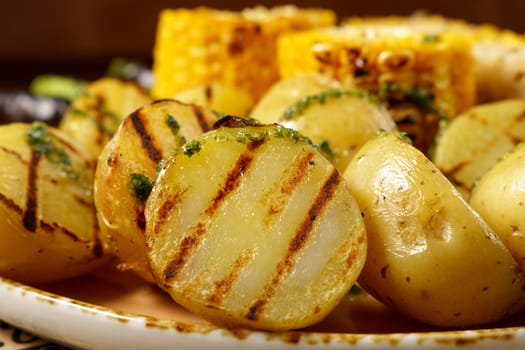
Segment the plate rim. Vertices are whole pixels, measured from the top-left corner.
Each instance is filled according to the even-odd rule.
[[[0,276],[0,319],[15,327],[60,344],[72,347],[91,347],[101,345],[106,348],[119,349],[129,349],[128,345],[116,343],[106,334],[104,339],[90,341],[85,333],[84,337],[76,331],[62,331],[57,328],[52,329],[48,321],[49,317],[42,316],[54,306],[59,315],[72,317],[79,322],[104,332],[126,328],[143,332],[136,333],[156,336],[154,342],[157,349],[171,348],[172,345],[164,346],[176,340],[182,348],[195,348],[195,341],[199,342],[199,348],[214,349],[228,349],[235,345],[256,346],[263,345],[267,348],[280,348],[292,346],[295,350],[305,346],[310,349],[320,346],[334,348],[365,347],[373,349],[389,349],[410,346],[417,347],[435,345],[455,348],[459,345],[477,345],[489,349],[496,346],[517,344],[520,349],[525,343],[525,326],[517,326],[463,330],[426,331],[385,333],[348,333],[310,332],[302,330],[295,330],[277,333],[244,329],[227,329],[216,325],[161,318],[126,311],[122,311],[53,293],[40,288],[34,287]],[[37,311],[29,317],[23,315],[23,310],[33,306]],[[139,338],[134,340],[138,346],[151,344],[141,344]],[[108,327],[106,331],[100,327]]]

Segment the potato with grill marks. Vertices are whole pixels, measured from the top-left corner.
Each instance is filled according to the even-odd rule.
[[[92,196],[92,187],[95,163],[90,160],[89,154],[65,134],[40,122],[31,124],[17,123],[0,126],[0,276],[11,278],[24,283],[37,283],[53,281],[82,274],[102,265],[106,260],[103,254]]]
[[[70,135],[87,148],[95,159],[116,131],[121,121],[130,113],[147,103],[152,102],[149,94],[133,82],[126,81],[105,77],[89,83],[85,88],[71,103],[58,127],[67,134]]]
[[[146,204],[146,239],[149,262],[157,283],[182,306],[219,324],[229,327],[238,326],[275,331],[305,327],[321,320],[334,308],[354,283],[364,263],[366,254],[366,235],[361,214],[340,173],[299,133],[279,125],[263,125],[227,116],[217,123],[217,128],[185,144],[164,164]]]
[[[147,280],[151,280],[145,252],[144,235],[145,226],[144,211],[144,204],[156,177],[158,164],[186,141],[211,129],[218,117],[215,113],[195,105],[182,103],[175,100],[166,99],[152,102],[130,114],[122,123],[100,155],[95,175],[94,198],[101,229],[105,250],[117,256],[121,262],[119,266],[124,270],[132,269]]]
[[[253,97],[247,92],[238,88],[216,82],[208,84],[196,86],[182,90],[173,95],[172,98],[176,99],[182,102],[196,104],[220,113],[227,115],[232,115],[242,117],[246,117],[253,105]]]

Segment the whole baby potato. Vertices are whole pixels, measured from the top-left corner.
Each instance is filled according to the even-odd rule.
[[[352,160],[344,174],[346,180],[362,211],[368,235],[368,253],[367,260],[358,281],[362,287],[385,304],[409,316],[426,323],[441,326],[467,327],[496,321],[522,310],[525,302],[524,279],[519,266],[501,240],[466,202],[454,187],[430,160],[397,133],[382,133],[364,145]]]

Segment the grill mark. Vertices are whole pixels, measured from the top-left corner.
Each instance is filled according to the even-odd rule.
[[[15,203],[12,199],[7,197],[2,193],[0,193],[0,201],[4,203],[7,207],[13,210],[17,213],[21,215],[23,212],[22,208]]]
[[[187,189],[182,189],[177,192],[163,201],[161,206],[158,211],[157,218],[155,224],[153,228],[153,233],[157,236],[162,227],[166,222],[170,215],[174,207],[181,201],[183,196]]]
[[[205,214],[209,216],[213,215],[223,200],[238,187],[241,179],[244,174],[251,166],[255,153],[264,142],[264,140],[256,140],[247,144],[247,151],[241,154],[227,176],[224,183],[216,195],[212,200],[210,206],[205,210]]]
[[[208,123],[203,111],[201,107],[197,105],[191,104],[193,105],[190,105],[193,111],[194,116],[198,123],[200,128],[203,132],[210,131],[211,127]]]
[[[48,130],[50,134],[54,139],[55,140],[72,153],[77,154],[79,154],[80,153],[77,147],[76,148],[73,144],[59,136],[54,130],[50,129],[48,129]]]
[[[276,191],[272,189],[268,194],[263,197],[263,201],[270,202],[266,216],[264,219],[265,224],[269,225],[273,217],[283,211],[287,201],[293,192],[305,177],[307,173],[310,162],[314,158],[314,153],[308,152],[302,157],[295,161],[295,163],[288,167],[286,172],[279,182],[280,188]]]
[[[204,94],[205,92],[205,98],[208,103],[211,102],[211,101],[213,97],[213,91],[212,86],[208,84],[208,85],[205,86]]]
[[[256,140],[248,143],[246,151],[240,155],[235,164],[226,177],[225,182],[204,212],[208,217],[212,216],[216,211],[221,203],[233,190],[237,188],[244,173],[249,169],[254,157],[255,153],[265,141],[263,140]],[[201,239],[206,233],[205,223],[199,222],[196,226],[195,230],[183,239],[180,244],[179,248],[174,257],[167,265],[164,271],[164,277],[166,282],[172,281],[178,278],[178,275],[186,263],[191,253],[200,243]],[[157,221],[161,220],[165,221],[169,213],[165,212],[159,214]],[[158,233],[159,227],[154,229]],[[170,210],[172,209],[173,205],[171,205]]]
[[[37,196],[38,187],[37,189],[38,171],[38,165],[40,161],[41,157],[40,153],[32,151],[30,161],[28,165],[29,168],[28,185],[26,196],[26,208],[22,218],[23,225],[27,230],[31,232],[35,232],[37,227],[37,209],[38,205]]]
[[[23,159],[21,155],[17,152],[11,149],[1,146],[0,145],[0,150],[1,150],[5,153],[6,153],[15,157],[23,164],[27,164],[27,161]]]
[[[313,230],[315,220],[320,216],[335,193],[341,182],[341,177],[335,168],[323,185],[303,221],[297,230],[293,238],[289,244],[287,254],[276,266],[276,272],[273,278],[264,288],[263,295],[250,306],[244,317],[250,320],[257,320],[274,294],[276,289],[283,278],[292,270],[296,256],[305,246]]]
[[[164,270],[164,278],[167,283],[177,278],[182,268],[186,263],[191,252],[199,243],[201,238],[206,232],[206,228],[203,222],[199,222],[192,233],[182,239],[178,250],[173,259],[169,262]]]
[[[149,158],[156,163],[160,162],[162,158],[160,153],[154,145],[150,135],[147,132],[141,117],[143,117],[141,113],[143,111],[140,109],[131,114],[130,116],[132,124],[135,129],[141,140],[142,145],[143,149],[145,149],[147,153]]]
[[[363,245],[366,239],[366,231],[362,230],[357,241],[352,247],[351,251],[346,260],[346,265],[349,269],[352,268],[358,256],[359,248],[359,247]]]
[[[248,263],[251,259],[252,255],[252,250],[246,250],[238,257],[236,259],[230,269],[226,277],[219,281],[215,282],[214,290],[208,299],[209,302],[218,305],[222,304],[224,299],[230,291],[234,282],[236,281],[243,269]]]

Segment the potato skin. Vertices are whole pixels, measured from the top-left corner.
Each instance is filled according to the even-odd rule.
[[[156,100],[140,108],[124,119],[113,137],[106,145],[100,155],[95,174],[94,197],[105,251],[118,257],[121,270],[133,270],[148,281],[152,281],[145,252],[144,233],[145,228],[144,207],[145,198],[139,199],[129,183],[133,177],[138,175],[153,182],[156,177],[159,163],[170,156],[172,152],[186,141],[210,129],[218,118],[215,113],[196,105],[183,103],[172,99]]]
[[[471,206],[476,210],[503,241],[521,267],[525,272],[525,155],[525,143],[521,143],[508,153],[495,165],[481,177],[474,188],[470,200]]]
[[[63,157],[69,160],[68,167],[61,162],[52,161],[45,155],[34,150],[27,140],[27,134],[30,124],[15,123],[0,126],[0,275],[25,283],[34,284],[54,281],[83,274],[104,264],[108,260],[103,255],[92,196],[92,183],[95,163],[89,161],[89,154],[77,144],[70,137],[51,127],[42,128],[49,134],[56,149],[64,152]]]
[[[525,300],[524,279],[519,266],[501,241],[431,162],[420,152],[398,135],[384,133],[365,144],[349,164],[344,176],[363,213],[368,235],[368,258],[359,279],[361,286],[384,303],[407,315],[426,323],[441,326],[472,326],[496,321],[523,309]]]

